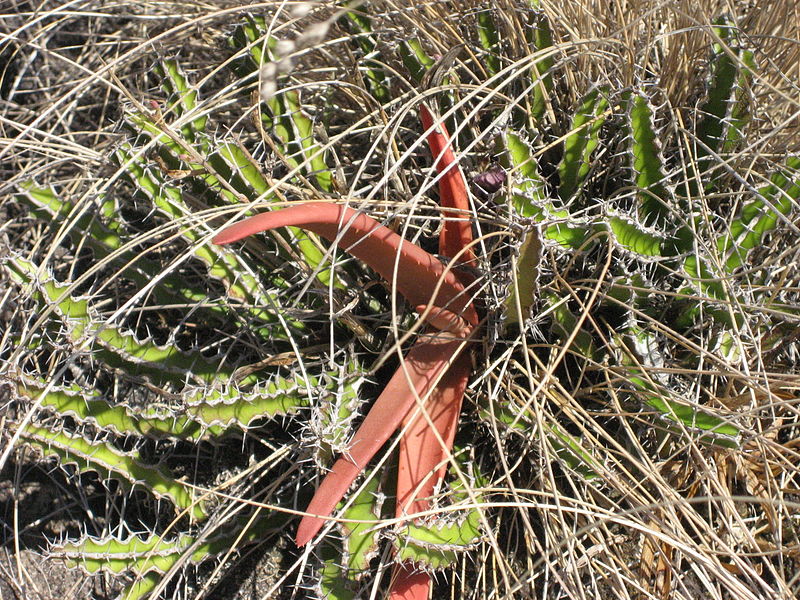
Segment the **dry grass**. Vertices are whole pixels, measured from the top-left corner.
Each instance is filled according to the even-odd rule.
[[[490,478],[482,492],[486,539],[439,579],[436,598],[790,599],[800,596],[800,497],[797,336],[787,332],[777,344],[762,329],[765,307],[747,304],[764,291],[797,313],[799,287],[797,206],[764,247],[753,250],[753,264],[767,273],[758,291],[745,278],[729,284],[743,290],[743,303],[726,309],[745,316],[726,355],[700,327],[689,335],[673,330],[668,320],[637,313],[638,321],[658,333],[660,363],[648,375],[680,391],[685,401],[722,414],[743,431],[738,449],[700,444],[690,430],[671,434],[631,399],[618,370],[578,354],[545,328],[549,313],[545,304],[526,330],[504,337],[492,321],[469,390],[459,442],[472,447],[475,461]],[[114,194],[124,217],[142,216],[142,205],[121,182],[111,154],[129,134],[120,127],[124,110],[163,98],[151,67],[161,59],[177,57],[201,93],[197,111],[210,115],[214,135],[262,145],[259,159],[276,187],[290,198],[319,197],[312,183],[290,183],[265,134],[251,123],[255,104],[249,100],[264,82],[235,80],[227,73],[225,39],[247,13],[273,16],[276,36],[291,40],[333,13],[332,5],[320,2],[309,16],[295,19],[281,3],[5,0],[0,10],[0,256],[12,252],[34,257],[81,293],[100,299],[102,313],[142,332],[168,335],[186,324],[157,322],[183,314],[118,281],[116,271],[67,241],[67,231],[31,217],[15,197],[25,180],[56,186],[85,214],[92,214],[102,194]],[[549,165],[580,97],[595,84],[647,90],[657,103],[662,147],[690,156],[697,111],[702,101],[713,19],[726,13],[738,25],[759,66],[752,89],[755,111],[744,146],[728,156],[716,176],[729,182],[729,196],[700,194],[698,212],[710,215],[721,205],[736,207],[770,167],[800,149],[800,9],[795,1],[610,2],[541,0],[554,32],[556,81],[536,156]],[[418,133],[413,110],[419,94],[409,82],[399,56],[385,66],[394,76],[391,102],[381,108],[368,92],[346,32],[334,23],[324,40],[295,54],[291,77],[328,131],[331,162],[342,196],[373,203],[374,212],[430,215],[432,182],[421,145],[408,151]],[[79,580],[68,592],[32,571],[27,552],[41,550],[43,540],[87,528],[96,534],[118,517],[89,480],[36,469],[36,461],[16,446],[8,428],[2,440],[2,598],[112,597],[119,584],[109,575]],[[382,56],[396,57],[396,41],[416,35],[432,53],[465,43],[460,59],[460,119],[482,101],[486,109],[509,106],[508,96],[486,84],[473,16],[486,2],[371,2],[369,8]],[[201,571],[200,581],[215,581],[211,591],[176,571],[163,594],[172,598],[304,598],[314,558],[294,550],[286,536],[274,535],[239,561],[241,573],[268,572],[257,584],[220,565],[220,574]],[[541,293],[571,299],[583,328],[602,341],[614,335],[614,321],[602,307],[612,267],[630,259],[609,243],[587,256],[546,246],[540,280]],[[5,275],[0,274],[0,378],[34,366],[46,375],[89,382],[99,374],[74,372],[89,365],[69,352],[32,358],[13,340],[47,334],[46,322]],[[284,445],[293,459],[303,455],[301,445],[286,435],[276,441],[246,436],[240,448],[258,457],[252,464],[207,453],[197,459],[217,462],[206,485],[249,504],[251,489],[239,481],[273,477],[269,469],[282,461],[269,453]],[[486,306],[496,305],[508,240],[497,234],[509,220],[492,204],[475,210],[490,284],[483,292]],[[521,2],[498,0],[493,5],[506,57],[529,58]],[[576,436],[595,462],[593,480],[566,467],[545,432],[556,423]],[[170,243],[170,224],[138,223],[142,253],[160,243],[159,263],[177,272],[188,259],[188,249]],[[199,327],[180,342],[216,350],[240,335],[238,351],[255,363],[265,351],[234,327],[222,331]],[[465,118],[461,137],[475,141],[461,159],[468,173],[486,167],[495,152],[493,131],[480,131],[477,118]],[[233,210],[211,210],[202,197],[189,195],[204,233],[220,227]],[[612,188],[621,157],[606,154],[593,180],[594,194]],[[380,349],[354,334],[347,342],[368,366],[392,350],[390,336]],[[526,427],[521,431],[477,414],[485,404],[511,409]],[[667,307],[686,290],[648,289],[648,305]],[[307,368],[323,361],[342,340],[331,331]],[[258,502],[278,505],[278,487],[265,483]],[[437,224],[419,219],[413,235],[433,232]],[[31,506],[31,484],[51,501]],[[309,460],[302,479],[308,485],[315,472]],[[133,388],[120,376],[120,399]],[[349,298],[333,298],[333,306],[346,306]],[[297,424],[291,434],[310,435]],[[237,442],[222,449],[239,452]]]

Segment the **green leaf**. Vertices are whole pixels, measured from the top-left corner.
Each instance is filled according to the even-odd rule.
[[[246,15],[246,22],[237,27],[232,35],[228,40],[228,46],[232,49],[241,52],[239,66],[240,75],[252,75],[266,62],[270,60],[264,53],[264,48],[274,49],[278,41],[272,36],[266,37],[267,25],[266,19],[262,16]]]
[[[271,186],[261,170],[252,158],[239,143],[225,142],[218,147],[218,152],[233,170],[241,176],[260,199],[264,200],[273,201],[278,199],[272,194],[267,194],[271,190]]]
[[[671,194],[664,184],[665,177],[658,144],[658,136],[653,125],[653,114],[646,98],[639,94],[629,94],[628,103],[632,165],[637,194],[639,220],[646,225],[657,225],[662,231],[666,229]]]
[[[158,535],[140,536],[134,535],[127,539],[112,537],[99,538],[87,537],[75,543],[68,543],[54,547],[52,551],[73,566],[79,566],[91,573],[105,572],[119,574],[131,571],[138,574],[145,574],[151,572],[166,573],[178,559],[191,547],[195,540],[192,536],[182,535],[177,538],[165,539]]]
[[[655,409],[668,419],[681,423],[690,429],[698,429],[721,435],[736,437],[740,432],[738,428],[717,417],[698,410],[693,406],[685,405],[665,397],[652,395],[647,395],[645,399],[646,404]]]
[[[697,126],[697,136],[700,143],[698,150],[698,158],[717,152],[722,142],[726,116],[731,103],[738,70],[736,59],[728,53],[736,54],[736,50],[726,46],[735,43],[736,37],[735,29],[730,21],[724,18],[717,20],[714,32],[722,42],[713,44],[710,62],[710,71],[711,75],[705,102],[699,110],[702,117]]]
[[[538,172],[537,163],[528,146],[519,135],[506,131],[505,138],[506,146],[513,173],[518,174],[518,178],[514,185],[515,191],[512,197],[512,204],[517,213],[526,218],[542,218],[546,214],[542,207],[548,203],[545,184]]]
[[[564,153],[563,158],[558,167],[559,179],[559,195],[563,201],[567,201],[579,192],[589,172],[591,163],[591,157],[598,145],[600,131],[606,119],[606,112],[609,106],[606,88],[598,88],[587,94],[573,117],[570,129],[571,133],[564,142]]]
[[[729,18],[724,17],[716,20],[713,32],[720,40],[714,43],[709,61],[709,78],[705,100],[698,111],[700,115],[696,128],[697,143],[695,154],[697,176],[690,178],[688,188],[690,197],[695,196],[701,188],[708,190],[714,187],[715,178],[711,170],[716,161],[715,156],[720,152],[732,152],[741,138],[743,129],[751,117],[749,87],[756,66],[753,53],[740,48],[739,31]]]
[[[221,362],[206,359],[200,352],[184,352],[173,346],[160,346],[148,340],[140,341],[131,332],[124,332],[116,326],[102,321],[91,309],[87,300],[73,297],[70,286],[56,282],[51,275],[30,262],[18,256],[9,256],[5,262],[5,269],[10,278],[32,295],[41,294],[42,298],[61,318],[70,341],[76,349],[93,351],[109,365],[121,367],[127,364],[127,369],[132,372],[140,371],[170,377],[183,382],[187,373],[205,382],[217,381],[225,377]]]
[[[262,121],[284,145],[282,149],[283,157],[290,168],[300,170],[315,181],[320,189],[326,192],[332,192],[334,187],[333,174],[325,162],[325,149],[317,144],[314,138],[314,122],[303,112],[298,90],[284,90],[273,95],[262,103]],[[250,76],[257,73],[264,65],[276,59],[273,52],[277,42],[273,36],[266,36],[266,22],[262,19],[250,19],[247,24],[238,29],[230,39],[229,44],[237,50],[246,50],[251,59],[245,66],[240,65],[240,69],[249,71]]]
[[[354,404],[361,381],[356,363],[351,363],[337,372],[327,372],[316,376],[309,373],[296,373],[287,377],[273,375],[267,379],[265,375],[255,373],[244,379],[240,388],[234,383],[210,389],[199,387],[197,396],[193,398],[185,394],[186,414],[192,419],[201,423],[206,427],[221,427],[226,429],[234,426],[245,429],[261,419],[290,414],[309,405],[309,391],[326,391],[332,396],[324,399],[324,403],[335,403]]]
[[[684,270],[688,275],[692,283],[700,289],[702,293],[724,302],[728,302],[729,298],[724,285],[718,276],[711,271],[706,261],[696,255],[687,256],[684,262]]]
[[[298,90],[283,92],[285,105],[295,129],[297,141],[302,149],[303,165],[309,164],[310,172],[320,189],[326,192],[333,192],[333,174],[326,164],[324,149],[315,142],[313,132],[313,121],[303,112]]]
[[[142,487],[157,497],[169,499],[177,508],[187,510],[196,519],[203,519],[207,516],[203,503],[197,499],[195,490],[175,479],[163,468],[141,464],[132,456],[124,453],[107,443],[100,441],[90,442],[82,437],[71,435],[63,431],[53,431],[29,424],[20,433],[21,438],[27,443],[41,450],[45,456],[55,456],[61,465],[75,464],[80,471],[95,471],[104,480],[114,479],[119,481],[129,488]]]
[[[168,106],[169,110],[174,110],[178,116],[191,116],[197,109],[197,90],[190,85],[179,64],[174,60],[164,60],[156,66],[155,72],[162,77],[162,86],[166,92],[170,94],[170,98]],[[207,122],[207,115],[202,115],[193,119],[187,124],[182,126],[180,130],[183,137],[192,142],[200,141],[199,134],[204,132]]]
[[[588,228],[583,225],[576,225],[567,210],[555,207],[552,201],[548,198],[545,183],[539,174],[536,161],[527,143],[517,134],[507,131],[504,137],[510,165],[512,169],[512,178],[516,173],[518,177],[514,184],[514,191],[511,198],[513,209],[523,217],[546,221],[552,219],[564,222],[544,226],[542,233],[545,238],[555,241],[563,246],[576,248],[581,246],[589,235]]]
[[[722,153],[728,153],[733,152],[737,146],[739,141],[744,138],[744,129],[752,118],[750,89],[754,73],[757,69],[754,52],[742,50],[738,56],[742,64],[737,64],[739,74],[734,92],[733,101],[726,120],[727,126],[725,136],[725,141],[722,147]]]
[[[521,324],[526,320],[535,301],[535,294],[539,277],[539,265],[541,260],[542,248],[541,233],[536,229],[532,229],[526,233],[519,251],[519,255],[516,264],[516,278],[511,283],[508,296],[504,303],[508,322]],[[517,298],[519,298],[521,313],[517,311]]]
[[[105,572],[115,574],[132,573],[138,576],[152,575],[143,586],[152,589],[161,580],[160,576],[168,572],[178,561],[188,559],[192,563],[198,563],[208,558],[228,554],[235,543],[242,545],[256,541],[286,525],[287,517],[282,514],[267,514],[252,522],[240,519],[227,523],[226,529],[200,539],[194,535],[184,534],[167,538],[158,534],[133,535],[126,539],[112,536],[98,537],[87,536],[75,542],[69,542],[54,546],[51,552],[72,566],[79,566],[89,573]],[[121,594],[122,598],[137,597],[129,595],[136,590],[130,590],[127,595]]]
[[[74,244],[91,248],[97,261],[108,259],[119,268],[119,276],[127,278],[142,287],[151,281],[154,273],[159,273],[162,269],[159,265],[131,249],[131,243],[124,236],[119,222],[102,223],[94,214],[73,203],[61,199],[53,188],[41,188],[30,181],[19,184],[25,193],[17,195],[17,199],[29,206],[32,214],[45,222],[59,224],[67,229]],[[173,304],[178,298],[192,306],[201,305],[218,316],[228,316],[223,307],[210,305],[207,295],[204,291],[193,290],[182,277],[170,273],[163,277],[154,289],[155,299],[164,304]],[[105,206],[114,203],[104,203]]]
[[[667,420],[682,424],[688,430],[709,433],[719,436],[729,436],[731,442],[740,435],[740,429],[703,408],[674,400],[669,392],[658,387],[654,383],[646,374],[648,360],[644,353],[634,359],[634,354],[620,336],[616,335],[613,339],[621,355],[621,363],[626,369],[626,379],[636,392],[635,396],[659,413]],[[651,333],[633,325],[628,328],[628,336],[634,346],[638,345],[647,349],[647,352],[656,347],[656,342]],[[698,441],[707,441],[714,438],[705,438]]]
[[[376,527],[380,519],[379,493],[378,495],[379,477],[372,471],[366,471],[366,479],[362,491],[353,499],[349,507],[342,515],[342,519],[350,519],[363,522],[342,522],[341,526],[344,539],[344,556],[348,571],[353,574],[359,575],[368,569],[370,560],[378,553],[378,536],[379,531]]]
[[[531,195],[531,200],[542,202],[546,200],[546,196],[544,183],[538,171],[537,163],[528,145],[523,141],[522,137],[514,133],[506,132],[505,137],[506,145],[512,167],[522,179],[517,186],[525,192]],[[526,217],[535,216],[537,209],[533,207],[531,202],[515,198],[515,208],[521,215]]]
[[[553,37],[549,22],[545,14],[541,11],[537,0],[532,0],[531,5],[535,12],[531,13],[525,32],[526,39],[536,53],[542,57],[534,61],[530,70],[530,76],[533,87],[530,93],[530,115],[534,128],[540,128],[549,104],[549,98],[553,88],[552,70],[555,63],[553,56],[549,51],[553,48]]]
[[[453,565],[458,555],[474,547],[482,538],[479,509],[471,508],[463,514],[456,514],[454,519],[451,512],[450,520],[419,523],[405,522],[396,531],[397,537],[393,542],[396,552],[397,563],[409,561],[426,569],[440,569]],[[453,484],[455,502],[466,500],[467,496],[463,491],[461,481]],[[479,488],[485,485],[485,480],[480,476],[475,480]],[[479,502],[482,496],[476,495]]]
[[[234,171],[240,173],[242,177],[247,183],[259,196],[264,194],[271,188],[261,172],[253,163],[244,151],[235,144],[227,143],[220,146],[219,154],[230,166]],[[288,227],[288,231],[293,243],[298,249],[309,267],[316,270],[325,262],[325,254],[319,244],[317,237],[297,227]],[[330,280],[331,268],[325,267],[318,271],[317,277],[321,284],[327,286]],[[271,201],[278,200],[271,195],[264,199]],[[337,280],[334,285],[339,288],[345,287]]]
[[[287,167],[313,180],[318,188],[326,192],[334,191],[335,183],[332,169],[327,166],[324,147],[316,143],[314,133],[314,122],[303,112],[298,90],[278,91],[260,104],[260,117],[266,129],[270,130],[279,143],[280,154]],[[239,76],[255,76],[264,65],[276,59],[273,53],[277,42],[274,37],[266,35],[267,25],[263,18],[251,19],[239,28],[229,40],[230,46],[247,54],[250,59],[238,63]],[[288,230],[309,267],[316,271],[317,278],[323,286],[329,286],[333,273],[329,267],[324,267],[325,254],[316,236],[293,227]],[[260,194],[265,193],[266,181],[258,181],[264,178],[252,171],[252,162],[232,145],[225,145],[220,153],[228,163],[238,169],[243,169],[243,178]],[[334,286],[341,289],[345,287],[341,281],[334,279]],[[350,19],[350,24],[357,27],[357,22]],[[361,26],[367,25],[361,20]]]
[[[420,83],[425,73],[429,69],[436,63],[424,50],[420,42],[417,38],[410,38],[400,42],[398,46],[402,61],[411,74],[412,78],[416,83]]]
[[[481,57],[489,74],[494,75],[500,72],[501,68],[500,55],[500,40],[491,10],[482,10],[477,13],[478,35],[481,46],[487,53]]]
[[[548,439],[553,447],[558,458],[570,469],[581,475],[585,479],[589,481],[598,477],[597,469],[599,465],[591,453],[584,448],[580,439],[565,431],[557,424],[547,425],[548,435]]]
[[[333,460],[335,454],[344,450],[348,447],[348,436],[350,435],[352,422],[358,416],[361,400],[358,392],[364,379],[359,366],[354,360],[343,364],[339,374],[331,372],[324,375],[325,389],[330,391],[331,395],[320,405],[316,407],[314,412],[315,428],[320,437],[320,446],[318,450],[318,461],[323,462],[329,462]]]
[[[157,586],[161,579],[161,575],[154,573],[148,573],[137,577],[134,581],[125,587],[118,597],[121,600],[138,600],[145,597],[153,591]]]
[[[377,42],[374,37],[370,18],[363,12],[354,10],[346,12],[340,21],[350,33],[350,40],[356,42],[363,54],[362,62],[364,66],[365,80],[372,96],[382,104],[389,102],[393,98],[389,89],[389,82],[382,64],[379,59],[380,55]]]
[[[480,400],[479,409],[479,417],[484,421],[488,423],[496,422],[514,430],[527,435],[529,433],[531,425],[530,415],[525,411],[521,412],[507,400],[503,399],[501,401],[484,398]]]
[[[52,410],[61,418],[71,417],[82,423],[89,422],[116,434],[141,435],[165,434],[188,439],[199,439],[202,431],[200,424],[178,415],[158,414],[156,418],[146,418],[124,405],[115,405],[108,402],[100,392],[75,385],[63,387],[59,386],[49,386],[47,381],[17,374],[16,381],[12,383],[18,395],[40,402],[41,408]],[[149,409],[155,412],[155,407]]]
[[[415,545],[420,549],[432,551],[461,551],[474,545],[481,537],[479,518],[479,512],[473,509],[468,512],[466,517],[458,522],[443,524],[428,524],[424,525],[410,524],[403,525],[402,532],[403,542]],[[434,569],[439,567],[430,564]]]
[[[765,236],[776,228],[781,216],[787,217],[800,200],[800,157],[788,157],[784,166],[780,168],[771,176],[769,185],[760,189],[758,197],[743,206],[740,216],[731,223],[728,232],[718,240],[718,248],[725,258],[725,267],[729,273],[744,264],[749,251],[761,244]]]
[[[258,319],[267,323],[278,322],[277,316],[263,307],[279,307],[277,298],[264,290],[259,281],[240,260],[236,254],[228,250],[210,243],[202,244],[203,232],[192,222],[193,216],[191,209],[184,202],[181,190],[164,182],[163,178],[145,165],[142,157],[135,154],[133,148],[124,144],[116,153],[117,159],[128,176],[138,189],[152,201],[154,207],[177,225],[177,231],[191,246],[192,254],[206,265],[209,275],[223,283],[229,296],[251,307],[249,312]],[[299,327],[298,323],[293,323],[294,327]]]
[[[176,406],[153,404],[134,408],[120,404],[112,404],[98,391],[75,385],[67,386],[50,386],[43,380],[18,373],[11,382],[19,395],[39,402],[42,408],[53,410],[61,417],[70,416],[84,423],[89,422],[117,434],[136,434],[154,437],[174,437],[197,440],[212,435],[220,435],[234,427],[244,431],[261,420],[287,415],[309,406],[309,390],[327,393],[323,400],[323,405],[355,407],[362,378],[355,362],[335,372],[322,373],[318,376],[297,373],[284,377],[278,375],[254,374],[244,379],[241,386],[232,383],[213,387],[189,387],[182,390],[182,402]],[[336,432],[341,438],[347,430],[341,427]]]
[[[578,319],[569,308],[566,301],[552,294],[548,294],[545,298],[550,306],[553,318],[551,331],[562,341],[567,340],[574,335],[570,349],[586,359],[593,360],[597,359],[597,349],[591,334],[586,329],[581,329],[574,333],[578,325]]]
[[[644,257],[662,257],[662,245],[665,241],[664,238],[648,232],[641,228],[635,223],[627,219],[620,217],[613,216],[608,219],[608,225],[616,241],[624,248],[629,251]]]
[[[352,573],[348,572],[341,562],[341,551],[327,540],[323,540],[320,553],[323,563],[319,577],[319,597],[329,600],[355,600],[358,588],[358,583]]]
[[[368,569],[371,559],[377,555],[380,530],[376,527],[379,523],[382,497],[379,493],[380,477],[372,470],[367,470],[366,479],[359,494],[355,498],[338,503],[340,509],[346,501],[351,505],[340,515],[345,520],[339,524],[343,534],[342,544],[324,540],[322,546],[323,566],[320,579],[320,586],[323,597],[338,600],[353,600],[360,586],[359,581]],[[363,522],[348,522],[348,520],[357,521]]]

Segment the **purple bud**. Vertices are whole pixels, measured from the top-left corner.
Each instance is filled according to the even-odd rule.
[[[494,165],[487,170],[473,177],[472,182],[473,193],[480,198],[485,200],[492,194],[501,189],[507,180],[507,176],[505,170],[499,165]]]

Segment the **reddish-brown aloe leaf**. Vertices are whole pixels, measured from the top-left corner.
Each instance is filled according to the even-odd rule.
[[[433,256],[366,215],[344,206],[329,203],[311,202],[254,216],[228,227],[212,239],[215,244],[225,244],[237,241],[253,234],[285,226],[297,226],[311,231],[331,241],[337,241],[342,248],[374,269],[385,279],[396,284],[397,291],[406,298],[413,307],[424,307],[428,305],[444,308],[451,313],[459,315],[471,324],[477,324],[477,315],[458,277]],[[438,294],[433,295],[438,285]]]
[[[400,440],[397,491],[396,516],[427,511],[430,507],[430,498],[436,485],[444,476],[447,467],[446,458],[451,450],[458,423],[462,401],[471,369],[470,356],[463,354],[456,359],[424,405],[424,410],[431,422],[420,411],[410,410],[404,421],[404,433]],[[389,600],[427,600],[431,584],[429,573],[418,571],[411,563],[402,563],[395,566]],[[437,431],[442,440],[435,434],[433,428]]]
[[[471,370],[471,360],[468,354],[462,354],[452,364],[421,409],[409,411],[403,421],[404,432],[399,445],[400,457],[398,471],[396,513],[398,517],[430,509],[430,499],[437,484],[443,477],[447,469],[447,458],[454,440],[463,397]],[[438,437],[431,426],[437,430]]]
[[[470,356],[463,354],[456,359],[420,410],[410,410],[403,420],[404,432],[400,440],[397,488],[396,513],[398,517],[428,510],[431,504],[430,499],[436,486],[443,478],[447,468],[446,458],[451,450],[458,423],[463,398],[471,369]],[[442,207],[468,211],[469,205],[466,183],[457,165],[444,124],[440,123],[428,135],[428,143],[438,172],[442,174],[439,186]],[[402,563],[395,566],[390,591],[390,600],[427,600],[432,582],[430,574],[417,570],[411,563]],[[439,243],[440,255],[454,257],[464,250],[461,255],[465,264],[475,264],[475,255],[470,245],[473,239],[470,222],[464,220],[445,220]],[[433,115],[423,103],[420,110],[423,127],[428,131],[433,125]],[[444,214],[446,219],[453,215]]]
[[[397,516],[427,510],[430,504],[428,500],[415,500],[415,497],[426,499],[431,495],[436,484],[443,478],[447,468],[444,460],[451,449],[457,427],[461,405],[471,369],[469,357],[465,355],[458,358],[434,391],[424,408],[428,418],[416,411],[409,414],[411,425],[405,420],[403,424],[405,432],[400,442],[400,458],[397,489]],[[466,211],[470,208],[465,180],[459,171],[444,123],[439,123],[427,137],[434,161],[440,173],[444,173],[439,184],[442,205]],[[446,222],[439,241],[440,253],[446,256],[455,256],[472,243],[472,233],[469,222]],[[424,103],[420,107],[421,122],[426,130],[433,126],[433,115]],[[445,331],[448,315],[438,317],[440,322],[428,321]],[[470,263],[475,261],[470,247],[468,257]],[[448,330],[457,331],[457,324],[453,323]]]
[[[475,255],[470,245],[473,239],[470,221],[468,220],[469,203],[466,183],[454,155],[444,123],[440,121],[428,135],[428,142],[436,169],[442,175],[439,181],[440,201],[442,207],[456,209],[462,213],[455,215],[447,211],[444,215],[446,219],[440,237],[440,253],[445,256],[454,257],[463,249],[467,248],[462,255],[462,262],[471,265],[475,265]],[[434,117],[424,102],[420,107],[420,118],[426,131],[434,127]]]
[[[314,537],[355,479],[381,447],[398,428],[405,417],[416,405],[416,398],[425,399],[448,366],[448,359],[457,354],[463,344],[462,340],[451,338],[443,341],[420,341],[411,348],[404,360],[404,364],[395,373],[376,401],[352,439],[347,455],[338,459],[316,492],[306,511],[317,516],[304,516],[298,528],[295,542],[302,547]]]
[[[417,569],[412,565],[404,563],[396,566],[394,570],[392,579],[389,600],[426,600],[428,599],[432,581],[429,573],[424,572]]]

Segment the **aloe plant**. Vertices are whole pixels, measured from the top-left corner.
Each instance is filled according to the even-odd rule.
[[[430,503],[426,498],[445,473],[447,454],[452,443],[470,368],[468,356],[460,354],[477,327],[478,317],[466,287],[472,281],[464,275],[460,278],[432,256],[371,219],[348,208],[322,203],[307,204],[255,216],[228,228],[213,239],[218,244],[231,243],[256,233],[284,226],[300,226],[341,245],[392,283],[429,325],[442,333],[417,342],[407,354],[401,367],[389,382],[351,441],[346,455],[338,460],[316,492],[298,529],[296,541],[299,546],[306,545],[324,525],[324,521],[377,451],[402,423],[397,489],[397,516],[426,510]],[[466,185],[459,171],[443,124],[435,124],[429,108],[421,105],[422,126],[430,131],[428,140],[438,168],[444,175],[439,182],[442,207],[465,211],[469,209]],[[408,549],[423,547],[421,542],[402,546],[391,595],[421,598],[429,596],[430,579],[415,572],[410,564],[421,558],[421,554],[408,554]],[[475,262],[471,246],[472,235],[467,220],[447,220],[439,242],[441,252],[457,259],[463,255],[467,264]],[[438,560],[433,560],[431,567],[442,566]],[[417,402],[424,415],[417,414]],[[439,473],[430,478],[432,469]]]

